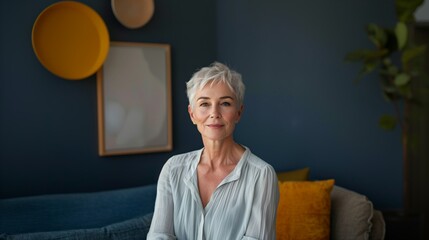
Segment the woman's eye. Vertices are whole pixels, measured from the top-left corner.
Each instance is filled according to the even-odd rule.
[[[231,103],[227,102],[224,102],[220,105],[225,106],[231,106]]]
[[[205,107],[209,105],[208,103],[204,102],[202,104],[201,102],[199,106],[201,107]]]

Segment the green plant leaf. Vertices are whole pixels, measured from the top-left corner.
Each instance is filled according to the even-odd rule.
[[[397,122],[395,117],[390,115],[382,115],[379,120],[379,126],[385,130],[389,130],[388,131],[395,129],[396,125],[396,121]]]
[[[426,53],[426,45],[420,45],[418,46],[412,47],[404,49],[401,59],[402,64],[405,68],[409,68],[408,67],[409,62],[417,57],[419,57]]]
[[[394,93],[390,93],[385,91],[383,91],[383,96],[386,101],[390,103],[394,101],[398,100],[398,94]]]
[[[376,69],[376,68],[378,65],[378,61],[374,60],[367,60],[369,61],[365,61],[364,64],[363,69],[365,74],[367,74],[371,72]]]
[[[408,33],[406,24],[402,22],[398,22],[396,25],[395,30],[395,34],[397,41],[398,49],[401,50],[405,47],[407,40],[407,35]]]
[[[394,84],[397,86],[403,86],[407,84],[408,84],[411,79],[411,77],[407,74],[405,73],[401,73],[397,75],[396,76],[394,80]]]
[[[396,89],[395,89],[391,87],[384,87],[383,90],[383,95],[384,99],[388,102],[392,102],[396,100],[398,95]]]
[[[392,62],[390,58],[384,58],[383,60],[383,64],[386,66],[391,66],[392,64]]]
[[[393,65],[390,60],[390,59],[387,58],[383,60],[383,66],[380,68],[379,73],[385,76],[395,76],[397,75],[399,71],[397,66]]]
[[[393,66],[389,66],[388,70],[387,68],[388,73],[390,76],[394,76],[397,75],[399,70],[398,69],[396,66],[392,65]]]
[[[425,1],[423,0],[395,0],[396,14],[399,21],[404,22],[406,23],[414,20],[414,13],[417,8]]]
[[[383,88],[384,92],[391,94],[396,94],[397,92],[397,88],[396,88],[392,86],[384,86]]]
[[[345,59],[347,61],[353,61],[351,62],[360,61],[366,61],[376,59],[380,59],[384,57],[388,52],[388,50],[387,49],[375,50],[359,49],[361,50],[356,50],[348,53],[346,54]]]
[[[374,60],[368,60],[363,62],[363,65],[360,71],[354,81],[355,82],[357,83],[358,82],[366,75],[370,73],[376,69],[379,63],[378,61]]]
[[[401,85],[403,86],[398,86],[398,91],[401,97],[407,100],[411,100],[413,97],[413,93],[411,89],[410,85]]]
[[[371,23],[372,24],[368,24],[367,29],[367,33],[370,40],[375,44],[377,48],[383,48],[385,45],[387,41],[387,37],[386,33],[383,28],[382,28],[375,24]]]

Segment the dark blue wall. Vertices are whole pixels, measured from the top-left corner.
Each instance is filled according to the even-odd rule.
[[[358,65],[347,64],[342,61],[346,53],[357,48],[372,47],[365,34],[364,28],[367,23],[373,22],[388,26],[394,26],[395,22],[394,0],[370,0],[348,1],[339,0],[325,1],[304,0],[300,1],[271,0],[267,1],[247,0],[218,1],[217,18],[217,39],[218,59],[227,63],[242,73],[248,89],[245,99],[246,105],[243,118],[236,132],[237,140],[246,144],[256,153],[272,164],[278,170],[291,169],[306,166],[311,167],[311,177],[315,179],[335,178],[338,184],[368,195],[378,208],[402,208],[402,168],[400,132],[385,132],[378,127],[378,117],[384,113],[394,113],[393,107],[385,102],[380,92],[377,76],[372,76],[357,85],[352,82],[359,69]]]
[[[156,182],[161,167],[170,155],[201,147],[201,140],[188,117],[185,83],[196,69],[215,60],[215,2],[210,0],[191,0],[183,1],[169,0],[155,1],[155,13],[151,21],[142,28],[131,30],[124,27],[117,21],[112,12],[109,1],[91,0],[81,1],[96,10],[106,22],[112,41],[154,42],[171,44],[172,52],[172,78],[173,112],[174,119],[173,128],[174,151],[165,153],[134,155],[111,157],[98,157],[96,80],[95,75],[80,81],[71,81],[58,78],[45,69],[38,61],[33,51],[31,43],[31,32],[33,24],[37,17],[46,7],[58,1],[49,0],[0,1],[1,28],[0,41],[0,164],[0,198],[49,193],[101,190],[142,185]]]
[[[111,41],[126,41],[168,43],[172,45],[173,124],[174,152],[108,157],[99,157],[97,153],[97,112],[95,75],[81,81],[69,81],[56,77],[41,66],[34,54],[31,45],[31,29],[35,19],[42,10],[56,1],[26,1],[0,1],[0,60],[0,198],[50,193],[100,190],[141,185],[155,182],[163,164],[171,155],[201,147],[200,137],[188,119],[185,83],[195,70],[217,59],[226,63],[242,73],[247,86],[245,113],[236,131],[236,139],[279,170],[285,170],[308,166],[312,169],[311,177],[315,179],[335,178],[338,184],[368,195],[378,208],[402,208],[402,167],[400,137],[399,131],[387,133],[378,128],[377,121],[380,114],[393,112],[393,108],[382,99],[375,75],[356,86],[352,81],[358,69],[357,65],[345,64],[342,60],[346,52],[356,48],[370,46],[364,34],[364,24],[371,22],[394,24],[393,0],[332,1],[236,0],[232,1],[192,0],[181,1],[171,0],[155,1],[157,11],[149,24],[137,30],[126,29],[114,18],[109,1],[90,0],[82,1],[94,9],[103,17],[110,31]]]

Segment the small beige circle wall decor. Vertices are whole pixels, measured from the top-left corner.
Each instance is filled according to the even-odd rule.
[[[54,74],[65,79],[72,80],[81,80],[97,72],[104,62],[107,56],[110,45],[109,34],[106,26],[102,18],[91,8],[85,4],[73,1],[62,1],[49,6],[39,14],[33,26],[32,33],[32,43],[33,49],[38,59],[44,67]]]
[[[111,4],[113,12],[118,21],[124,26],[131,29],[139,28],[147,24],[152,17],[154,12],[154,0],[111,0]]]

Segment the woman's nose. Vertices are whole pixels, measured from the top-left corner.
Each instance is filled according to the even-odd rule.
[[[220,116],[219,110],[217,106],[214,106],[212,109],[211,113],[210,114],[210,118],[219,118]]]

